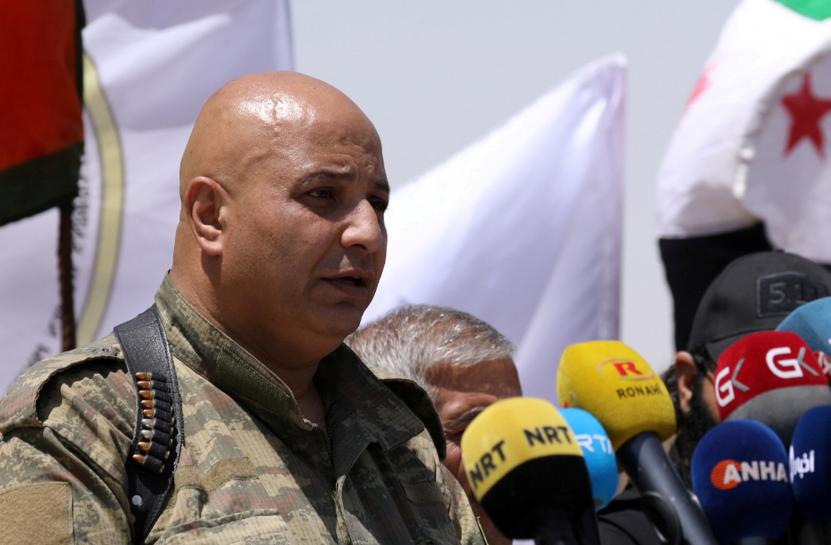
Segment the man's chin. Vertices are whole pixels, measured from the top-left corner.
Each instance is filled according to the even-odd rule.
[[[339,304],[327,305],[319,312],[317,321],[319,325],[319,329],[326,334],[339,337],[341,341],[347,336],[355,331],[360,325],[366,306],[349,303],[337,303]]]

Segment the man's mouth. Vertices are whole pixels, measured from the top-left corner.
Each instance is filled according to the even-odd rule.
[[[354,276],[345,276],[343,277],[332,278],[326,279],[330,282],[336,285],[349,286],[359,287],[363,288],[367,287],[367,283],[365,279],[360,277]]]

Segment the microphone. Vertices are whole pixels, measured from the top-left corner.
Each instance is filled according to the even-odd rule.
[[[589,476],[580,446],[566,421],[552,404],[542,399],[517,397],[501,400],[488,407],[469,424],[461,439],[462,457],[467,478],[476,499],[503,534],[511,539],[534,539],[538,545],[600,545]]]
[[[700,502],[720,543],[758,544],[773,543],[786,533],[793,503],[787,469],[788,461],[784,446],[774,431],[762,423],[751,420],[736,420],[717,425],[705,434],[694,450],[691,463],[693,490]]]
[[[595,510],[598,511],[610,503],[614,496],[618,485],[618,467],[611,441],[599,421],[589,413],[581,409],[575,408],[564,408],[560,412],[572,429],[581,448],[590,478]]]
[[[789,444],[794,427],[799,417],[808,409],[822,405],[831,404],[831,390],[814,354],[797,334],[784,331],[764,331],[750,334],[740,338],[721,353],[714,376],[714,385],[717,408],[722,420],[751,419],[765,423],[777,433],[784,444]]]
[[[831,297],[824,297],[810,302],[798,307],[787,316],[775,330],[780,331],[790,331],[799,335],[816,354],[819,364],[826,376],[831,376],[831,359],[829,355],[831,351]]]
[[[831,542],[831,463],[831,406],[820,406],[806,411],[800,418],[795,427],[789,453],[790,476],[794,498],[801,514],[801,521],[796,520],[793,529],[797,534],[799,543],[804,544],[812,543],[825,544]]]
[[[669,394],[660,378],[636,351],[619,341],[592,341],[569,345],[562,355],[557,377],[559,401],[564,407],[580,407],[596,416],[608,433],[620,462],[641,493],[652,507],[648,513],[662,535],[672,538],[673,528],[680,526],[684,539],[691,545],[717,545],[704,514],[691,497],[662,447],[661,441],[670,438],[676,431],[675,413]]]

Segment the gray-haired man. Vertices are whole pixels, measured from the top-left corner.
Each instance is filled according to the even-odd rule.
[[[413,380],[426,389],[433,401],[439,414],[447,443],[447,453],[444,464],[462,484],[475,512],[479,517],[489,543],[495,545],[511,543],[496,528],[475,500],[466,478],[461,456],[460,442],[462,434],[473,419],[487,407],[497,400],[522,395],[517,370],[512,357],[513,345],[493,327],[468,313],[445,307],[425,305],[408,305],[397,309],[349,336],[345,342],[366,364]]]

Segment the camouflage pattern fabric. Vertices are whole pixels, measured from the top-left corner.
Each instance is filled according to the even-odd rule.
[[[435,444],[423,422],[436,423],[435,414],[425,414],[425,393],[413,384],[409,390],[396,378],[396,395],[344,345],[323,360],[314,379],[327,409],[325,430],[304,419],[289,388],[260,362],[193,310],[166,278],[155,298],[171,344],[183,403],[185,440],[174,476],[173,492],[146,542],[166,545],[237,544],[480,544],[484,542],[461,488],[440,462]],[[136,393],[113,336],[39,363],[21,376],[0,405],[0,518],[4,537],[23,543],[132,544],[125,471],[135,423]]]

